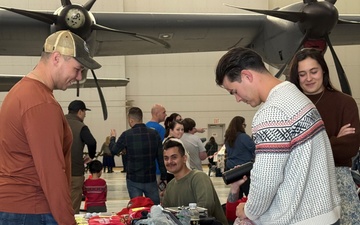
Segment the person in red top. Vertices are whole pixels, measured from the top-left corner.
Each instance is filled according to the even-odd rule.
[[[81,80],[83,68],[96,69],[102,66],[90,57],[88,49],[84,40],[69,31],[59,31],[49,36],[45,42],[40,60],[34,69],[13,86],[4,99],[0,111],[0,216],[0,225],[17,225],[21,224],[32,225],[76,225],[70,197],[71,157],[72,133],[66,120],[61,106],[56,100],[53,94],[54,89],[66,90],[73,83]]]
[[[98,160],[94,160],[89,163],[89,168],[91,175],[87,180],[85,180],[83,188],[83,193],[86,198],[85,207],[87,210],[87,212],[107,212],[106,204],[107,190],[107,185],[105,180],[101,178],[103,166],[101,162]]]

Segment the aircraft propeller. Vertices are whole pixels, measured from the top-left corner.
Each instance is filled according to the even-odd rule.
[[[329,47],[334,61],[341,87],[341,90],[345,93],[351,95],[351,89],[344,70],[330,40],[329,35],[337,23],[354,24],[360,24],[359,22],[352,21],[340,20],[338,12],[335,6],[336,0],[327,0],[319,2],[316,0],[303,0],[304,5],[301,12],[291,11],[265,10],[251,9],[228,5],[230,7],[250,11],[286,20],[292,22],[297,23],[304,35],[297,49],[297,51],[304,47],[313,47],[320,48],[324,53],[326,50],[326,45]],[[290,57],[275,76],[280,77],[293,57]]]
[[[108,115],[107,108],[104,96],[103,95],[102,91],[98,83],[97,77],[96,76],[94,70],[91,70],[92,76],[93,74],[94,81],[96,85],[98,92],[102,108],[104,120],[106,120]]]
[[[78,5],[72,4],[70,0],[61,0],[62,7],[57,10],[52,14],[41,12],[11,8],[4,7],[0,7],[2,9],[16,13],[48,24],[56,27],[55,31],[64,30],[69,30],[83,38],[87,42],[93,30],[94,31],[99,30],[119,33],[132,36],[134,37],[151,43],[160,45],[168,49],[170,46],[167,42],[158,38],[136,33],[122,30],[115,29],[98,24],[96,22],[94,17],[90,11],[96,0],[90,0],[82,6]]]
[[[1,7],[0,8],[9,11],[43,22],[49,24],[52,28],[51,32],[55,32],[61,30],[69,30],[83,38],[87,43],[91,42],[91,36],[94,31],[98,30],[119,33],[132,36],[138,39],[162,46],[166,48],[171,47],[168,43],[158,38],[132,32],[110,28],[96,23],[95,19],[90,10],[96,1],[97,0],[88,0],[83,6],[72,4],[70,0],[61,0],[61,7],[53,14],[28,10],[17,9],[13,8]],[[91,70],[99,95],[102,107],[104,120],[107,120],[107,109],[103,94],[95,76],[95,72]],[[86,80],[86,70],[83,74],[81,84]],[[77,81],[77,96],[79,96],[80,83]],[[95,49],[91,48],[90,53],[93,57]]]

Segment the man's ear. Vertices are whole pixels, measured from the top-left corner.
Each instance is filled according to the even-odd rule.
[[[54,51],[56,52],[51,53],[51,59],[54,64],[58,64],[60,61],[61,55],[58,51]]]
[[[188,158],[187,154],[184,154],[184,162],[186,163]]]
[[[130,118],[129,116],[128,121],[129,125],[132,127],[134,122],[133,118]]]
[[[242,80],[245,79],[249,81],[250,82],[254,81],[253,80],[253,76],[252,71],[248,70],[242,70],[241,72]]]

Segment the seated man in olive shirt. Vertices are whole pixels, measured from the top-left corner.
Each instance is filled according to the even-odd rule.
[[[186,165],[187,157],[185,153],[185,149],[180,139],[170,138],[163,144],[164,154],[163,152],[165,167],[169,172],[174,174],[174,178],[168,184],[165,191],[163,201],[162,203],[163,207],[168,207],[187,206],[191,203],[197,203],[197,206],[205,208],[208,210],[208,216],[213,217],[224,225],[227,225],[228,223],[218,197],[211,180],[204,172],[197,170],[191,170]]]

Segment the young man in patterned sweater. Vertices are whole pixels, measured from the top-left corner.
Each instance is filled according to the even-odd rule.
[[[243,48],[234,48],[224,55],[219,62],[216,69],[216,83],[234,95],[237,102],[244,102],[254,107],[260,106],[253,119],[252,130],[254,141],[256,145],[256,158],[251,174],[251,184],[247,202],[239,204],[235,214],[242,219],[247,218],[258,224],[307,224],[327,225],[334,224],[339,224],[340,210],[340,199],[336,184],[334,163],[331,148],[322,119],[312,102],[293,85],[289,82],[280,80],[271,75],[265,66],[260,56],[252,50]]]

